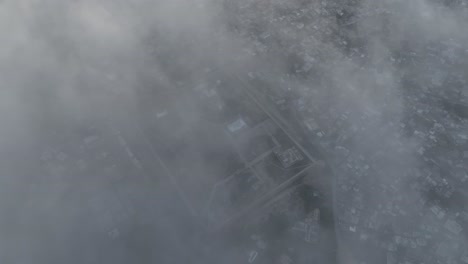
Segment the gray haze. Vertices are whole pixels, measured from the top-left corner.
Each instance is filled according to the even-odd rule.
[[[386,263],[388,255],[396,255],[400,263],[468,263],[468,216],[466,185],[454,178],[457,172],[468,176],[468,110],[468,3],[454,0],[355,0],[351,1],[253,0],[226,1],[204,0],[72,0],[7,0],[0,2],[0,187],[0,263],[250,263],[242,241],[232,234],[207,236],[198,221],[211,189],[201,192],[197,184],[212,184],[211,176],[228,170],[223,162],[213,158],[203,159],[201,153],[209,152],[221,156],[231,148],[214,136],[204,134],[205,105],[193,96],[198,87],[216,86],[227,91],[243,88],[286,97],[286,119],[293,124],[313,119],[323,133],[317,138],[317,131],[300,132],[319,149],[315,158],[325,162],[333,175],[331,192],[318,180],[312,183],[333,209],[334,227],[323,228],[323,236],[336,237],[335,260],[324,260],[320,263]],[[443,221],[456,221],[464,230],[455,235],[444,229],[425,237],[429,246],[385,252],[369,250],[362,237],[342,230],[356,210],[362,210],[361,223],[371,219],[376,228],[368,228],[366,224],[354,224],[366,239],[384,230],[415,237],[421,226],[434,226],[433,206],[444,210]],[[174,161],[183,158],[191,167],[189,182],[180,190],[153,152],[173,150]],[[448,179],[456,194],[446,202],[432,197],[423,180],[432,175]],[[454,249],[431,260],[426,257],[440,249],[440,244],[454,245]],[[177,113],[178,126],[160,121],[166,113]],[[186,147],[189,135],[195,131],[201,135],[196,143]],[[156,121],[157,133],[147,133],[144,125]],[[393,216],[377,213],[382,208],[396,208]],[[88,150],[97,139],[103,151]],[[369,165],[358,179],[349,175]],[[382,244],[395,244],[395,238],[381,238]],[[150,144],[153,136],[164,142],[159,145]],[[452,144],[458,137],[463,141],[456,149]],[[433,147],[427,141],[448,142]],[[294,263],[311,263],[299,256]],[[411,120],[424,120],[421,128]],[[278,240],[294,244],[280,234]],[[87,157],[95,162],[83,165]],[[111,231],[118,226],[118,236]],[[80,167],[93,168],[80,172]]]

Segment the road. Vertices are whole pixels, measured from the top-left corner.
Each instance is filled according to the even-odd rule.
[[[243,84],[245,92],[256,102],[261,109],[265,111],[271,119],[277,123],[287,134],[312,161],[323,163],[320,165],[326,166],[331,173],[330,185],[331,191],[331,200],[333,215],[335,220],[335,224],[337,223],[336,218],[338,214],[336,202],[336,179],[335,174],[331,165],[328,161],[329,152],[319,145],[314,142],[311,138],[306,136],[299,124],[294,125],[289,123],[285,119],[275,108],[273,102],[271,102],[266,98],[258,93],[257,89],[251,85],[240,76],[236,76],[236,79]],[[338,235],[336,226],[334,232],[337,248],[337,258],[340,262],[340,248],[342,248],[340,244],[339,233]],[[322,161],[316,161],[308,150],[313,150]],[[280,191],[275,194],[280,195]]]
[[[303,145],[306,140],[299,136],[295,129],[287,122],[284,119],[275,108],[260,95],[258,95],[255,88],[238,76],[236,76],[232,82],[240,82],[244,91],[249,97],[261,110],[265,112],[272,121],[285,132],[285,133],[306,156],[312,163],[311,165],[306,167],[295,175],[282,183],[272,190],[256,200],[246,208],[223,223],[215,228],[215,230],[224,229],[237,220],[258,208],[263,206],[283,193],[296,183],[312,169],[317,168],[323,168],[324,164],[322,161],[316,159]]]

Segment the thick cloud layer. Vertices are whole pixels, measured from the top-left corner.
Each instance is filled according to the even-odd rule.
[[[403,176],[428,168],[417,152],[426,145],[417,135],[409,134],[400,126],[408,117],[408,112],[418,111],[409,97],[420,90],[441,96],[455,94],[460,101],[466,100],[466,81],[468,69],[468,34],[464,33],[468,20],[466,4],[453,1],[416,0],[412,1],[270,1],[156,0],[108,1],[8,0],[0,3],[0,123],[0,252],[0,261],[6,263],[72,263],[135,262],[180,263],[183,259],[201,263],[207,255],[216,259],[230,256],[229,250],[206,254],[204,246],[197,245],[198,234],[193,219],[162,168],[156,167],[142,173],[129,162],[127,171],[120,168],[111,175],[156,175],[157,183],[126,180],[108,184],[102,171],[83,175],[66,174],[66,167],[79,164],[79,158],[61,155],[67,148],[78,149],[83,142],[73,142],[73,134],[102,133],[103,145],[118,146],[128,152],[118,135],[122,133],[137,145],[145,145],[141,132],[134,125],[144,119],[140,114],[141,105],[155,105],[159,115],[173,104],[184,105],[191,110],[181,115],[187,127],[194,127],[205,113],[188,95],[194,86],[217,83],[206,76],[260,79],[266,86],[265,93],[290,93],[304,100],[310,116],[318,120],[323,112],[336,117],[320,120],[320,126],[333,128],[345,112],[345,127],[336,129],[337,137],[321,140],[332,149],[326,159],[339,179],[346,181],[347,175],[339,169],[345,160],[334,151],[339,140],[350,142],[347,155],[364,156],[373,173],[367,174],[369,185],[393,185],[387,194],[363,185],[358,187],[366,196],[369,208],[384,206],[390,198],[403,194],[413,201],[426,200],[425,194],[409,187],[412,182]],[[138,222],[124,239],[110,243],[99,235],[97,221],[88,214],[99,200],[116,199],[109,186],[122,196],[136,197],[123,211],[136,211],[123,213],[148,220],[127,220]],[[388,225],[395,229],[427,222],[428,205],[419,214],[379,220],[380,226]],[[344,236],[338,247],[342,263],[353,263],[359,253],[349,252],[353,242]],[[55,175],[44,166],[44,153],[51,153],[67,165]],[[170,145],[180,141],[186,130],[174,131],[162,126],[162,132]],[[336,202],[349,197],[336,191],[334,196],[325,197]],[[211,150],[216,140],[211,138],[199,144]],[[201,177],[212,172],[201,166],[194,177]],[[460,245],[467,245],[466,238],[461,235],[454,237]],[[343,140],[343,130],[358,135]],[[411,204],[401,203],[401,210],[411,212]],[[344,217],[337,206],[334,218]],[[113,122],[124,132],[115,132]],[[112,207],[113,201],[99,207]],[[448,210],[447,215],[456,215],[455,211]],[[446,117],[439,116],[439,123]]]

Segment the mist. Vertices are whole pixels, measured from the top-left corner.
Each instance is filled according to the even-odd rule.
[[[0,2],[0,123],[0,262],[5,263],[438,263],[468,263],[468,212],[467,203],[468,153],[468,33],[468,4],[462,1],[414,0],[341,1],[261,0],[218,1],[158,0],[106,1],[8,0]]]

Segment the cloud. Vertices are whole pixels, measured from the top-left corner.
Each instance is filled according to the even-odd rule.
[[[91,233],[93,222],[84,219],[88,209],[73,211],[72,207],[87,208],[88,204],[80,199],[79,192],[85,190],[96,195],[107,194],[104,185],[90,191],[84,186],[75,186],[70,179],[51,179],[40,158],[46,148],[53,148],[58,156],[69,146],[80,145],[62,138],[87,131],[107,131],[102,138],[113,138],[109,145],[121,146],[116,136],[107,130],[107,119],[114,120],[130,131],[130,138],[142,138],[134,126],[138,108],[151,102],[159,115],[176,103],[185,126],[173,132],[169,126],[161,129],[172,145],[183,144],[180,135],[196,126],[204,116],[203,108],[187,95],[195,87],[217,83],[209,73],[222,80],[227,76],[244,78],[248,73],[264,77],[263,81],[269,93],[279,92],[290,93],[305,100],[308,108],[314,109],[310,118],[320,119],[319,114],[340,115],[317,122],[331,130],[339,121],[345,124],[343,128],[335,128],[338,139],[349,142],[348,152],[365,156],[374,173],[368,176],[377,184],[396,184],[388,194],[370,191],[367,198],[375,206],[389,202],[388,195],[404,194],[415,200],[422,198],[420,193],[409,194],[408,181],[404,176],[424,166],[416,152],[425,144],[415,136],[407,136],[400,125],[406,118],[412,102],[404,95],[413,87],[438,92],[449,92],[449,87],[466,85],[467,34],[463,34],[467,20],[466,9],[452,7],[427,0],[401,1],[366,1],[343,3],[339,1],[239,1],[227,3],[209,0],[195,1],[184,0],[96,1],[87,0],[65,1],[9,0],[0,2],[0,120],[1,124],[0,137],[0,210],[10,217],[0,224],[0,229],[8,231],[9,241],[0,241],[0,255],[6,254],[6,261],[33,261],[31,256],[41,256],[39,261],[46,260],[45,251],[65,244],[77,236],[84,240],[73,228]],[[192,242],[179,241],[192,221],[179,216],[186,216],[183,206],[172,208],[160,202],[157,215],[168,213],[167,219],[155,222],[151,228],[166,235],[171,242],[149,258],[166,260],[162,251],[193,246]],[[176,195],[163,189],[171,186],[165,182],[158,187],[154,198],[170,202]],[[98,250],[87,246],[84,263],[93,263]],[[132,245],[116,244],[124,253],[115,258],[124,263]],[[198,145],[221,152],[225,146],[207,146],[217,141],[210,138]],[[408,219],[380,219],[380,224],[397,226]],[[102,172],[87,176],[90,183],[99,183]],[[195,178],[211,172],[200,163]],[[164,244],[164,239],[150,237],[147,243]],[[343,140],[342,133],[354,130],[355,136]],[[329,163],[337,166],[341,159],[331,155]],[[200,248],[188,248],[186,254],[200,253]],[[55,259],[68,259],[69,249]],[[133,189],[122,183],[123,192]],[[196,109],[188,114],[182,109]],[[133,173],[130,168],[120,174]],[[40,242],[44,237],[50,244]],[[77,161],[70,155],[70,163]]]

